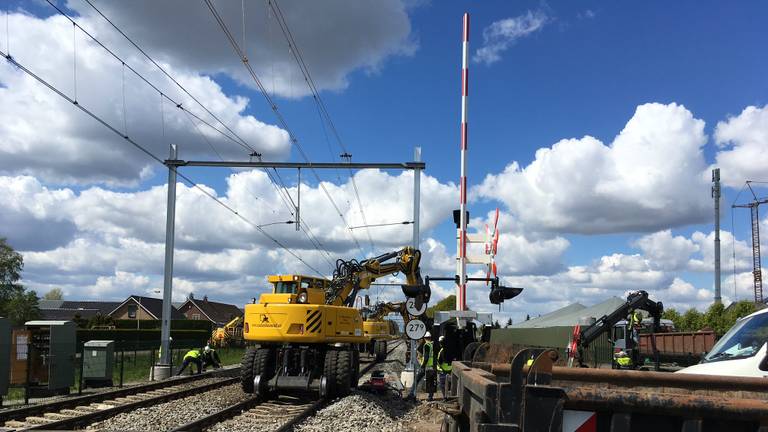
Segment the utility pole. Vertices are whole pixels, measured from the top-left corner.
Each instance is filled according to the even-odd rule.
[[[420,212],[420,181],[421,169],[413,169],[414,181],[413,206],[413,218],[412,245],[414,249],[418,249],[420,242],[419,220]],[[410,360],[406,366],[406,370],[411,371],[415,371],[417,362],[416,359],[416,341],[412,340],[409,340],[409,360]],[[421,147],[415,147],[414,152],[414,162],[421,162]]]
[[[761,258],[760,246],[759,219],[759,205],[768,203],[768,198],[764,199],[758,199],[751,186],[751,181],[747,181],[746,184],[752,193],[754,200],[746,204],[734,204],[732,208],[749,208],[751,216],[752,245],[753,253],[753,275],[754,287],[755,303],[761,304],[764,300],[762,289],[762,281]]]
[[[721,196],[720,181],[720,168],[716,168],[712,170],[712,180],[713,184],[712,189],[712,198],[714,199],[715,225],[714,231],[715,235],[714,244],[714,269],[715,285],[714,302],[717,304],[721,303],[721,259],[720,254],[721,250],[720,235],[720,200]]]

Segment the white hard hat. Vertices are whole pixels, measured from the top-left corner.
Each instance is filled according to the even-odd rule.
[[[442,335],[439,337],[439,341],[442,342],[443,342],[445,338],[446,337]]]
[[[207,345],[204,347],[204,351],[207,352],[211,350],[210,346],[208,345]]]
[[[428,331],[427,331],[424,336],[426,338],[431,338],[431,333]]]

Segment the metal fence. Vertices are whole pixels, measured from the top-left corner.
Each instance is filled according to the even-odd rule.
[[[10,358],[9,368],[8,372],[10,385],[6,393],[0,387],[0,408],[30,404],[42,403],[69,395],[78,395],[147,382],[153,367],[159,360],[159,344],[156,338],[123,340],[111,340],[111,347],[100,347],[86,346],[93,341],[78,337],[77,340],[57,341],[38,337],[22,329],[15,329],[13,335],[11,348],[7,354]],[[176,371],[181,364],[184,356],[190,349],[203,347],[206,341],[199,338],[183,339],[174,337],[171,346],[172,371]],[[244,348],[231,347],[216,349],[224,365],[238,363]]]

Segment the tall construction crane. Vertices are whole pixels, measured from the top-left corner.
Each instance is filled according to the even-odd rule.
[[[752,194],[754,199],[752,202],[744,204],[733,204],[731,208],[749,208],[751,215],[751,226],[752,240],[753,262],[754,293],[755,303],[762,303],[764,299],[762,287],[761,258],[760,246],[759,217],[759,205],[768,203],[768,198],[759,199],[755,193],[751,185],[752,181],[746,181],[746,184]]]

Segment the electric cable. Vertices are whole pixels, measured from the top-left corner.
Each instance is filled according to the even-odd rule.
[[[16,61],[6,52],[0,51],[0,54],[12,65],[28,75],[55,93],[63,99],[69,102],[78,108],[83,112],[126,141],[143,153],[162,165],[166,166],[166,163],[143,146],[131,138],[124,135],[117,129],[99,116],[71,98],[47,81]],[[260,226],[244,216],[238,211],[199,185],[190,178],[174,168],[168,168],[176,170],[177,175],[190,185],[214,201],[222,207],[236,216],[245,223],[255,228],[263,235],[315,273],[324,278],[322,273],[289,248],[265,231]]]

